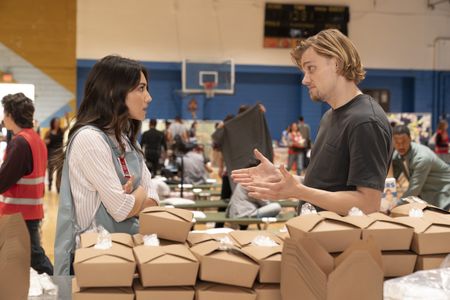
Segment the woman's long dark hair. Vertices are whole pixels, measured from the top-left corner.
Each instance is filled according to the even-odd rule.
[[[148,83],[148,74],[145,68],[139,63],[133,60],[117,56],[106,56],[96,63],[93,67],[86,80],[83,99],[76,115],[76,122],[69,131],[68,144],[74,133],[84,126],[91,125],[96,127],[108,134],[113,134],[117,140],[121,151],[125,153],[125,146],[122,140],[121,136],[126,135],[129,139],[133,147],[137,150],[137,136],[141,127],[141,121],[135,120],[129,118],[129,112],[125,102],[128,93],[139,85],[142,71]],[[60,157],[55,158],[55,163],[57,168],[62,168],[66,154],[65,150]]]

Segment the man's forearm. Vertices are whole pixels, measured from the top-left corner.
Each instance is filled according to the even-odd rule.
[[[301,191],[299,198],[326,210],[333,211],[341,215],[347,215],[349,210],[353,207],[357,207],[367,214],[375,212],[379,210],[381,198],[381,192],[373,189],[363,188],[363,192],[359,189],[355,191],[345,191],[331,192],[313,188],[307,187],[303,185],[300,189]]]

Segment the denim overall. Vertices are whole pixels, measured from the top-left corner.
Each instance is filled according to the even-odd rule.
[[[86,228],[80,228],[77,222],[75,209],[72,196],[69,177],[69,166],[68,162],[71,148],[71,144],[77,134],[82,130],[88,128],[93,129],[101,133],[103,137],[111,148],[113,161],[115,166],[115,170],[123,186],[128,180],[124,175],[118,159],[120,156],[120,150],[104,132],[93,126],[84,126],[78,131],[74,135],[68,145],[62,173],[59,208],[58,212],[55,245],[55,275],[70,275],[72,262],[79,237],[80,234],[94,226],[102,226],[111,233],[117,232],[133,234],[138,233],[139,229],[139,223],[137,218],[133,217],[117,223],[107,211],[103,203],[101,203],[90,225]],[[131,151],[125,153],[125,158],[128,167],[129,173],[134,176],[133,191],[140,185],[143,161],[142,157],[131,145],[129,141]]]

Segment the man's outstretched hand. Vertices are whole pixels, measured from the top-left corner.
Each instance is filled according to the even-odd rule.
[[[245,184],[249,184],[257,182],[272,182],[272,183],[280,181],[283,178],[280,172],[267,158],[262,155],[263,154],[256,149],[254,151],[255,158],[262,162],[257,166],[249,168],[239,169],[232,171],[231,178],[237,183]]]

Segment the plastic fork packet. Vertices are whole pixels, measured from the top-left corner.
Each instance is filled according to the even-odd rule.
[[[269,237],[261,235],[258,235],[253,239],[251,243],[253,246],[270,247],[275,247],[279,245]]]
[[[230,238],[227,235],[219,240],[220,246],[219,245],[219,250],[229,250],[233,249],[233,245],[234,245]]]
[[[97,229],[98,233],[96,245],[95,244],[94,249],[97,249],[104,250],[112,248],[112,241],[111,234],[105,229],[101,226],[100,225]]]
[[[408,213],[409,217],[421,218],[424,215],[422,210],[415,208],[411,208]]]
[[[147,246],[151,246],[155,247],[156,246],[160,246],[160,242],[157,236],[157,234],[152,234],[148,235],[144,235],[143,237],[144,245]]]
[[[306,215],[313,214],[317,214],[317,212],[314,206],[309,203],[304,203],[301,207],[301,211],[300,215]]]
[[[349,210],[348,215],[349,216],[365,216],[365,215],[360,209],[356,207],[353,207]]]

